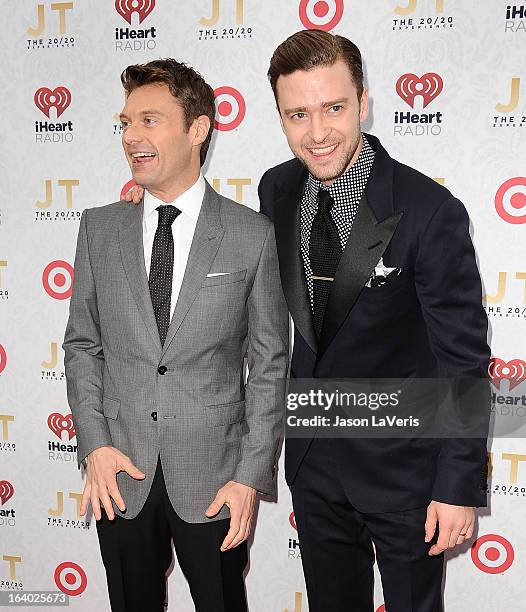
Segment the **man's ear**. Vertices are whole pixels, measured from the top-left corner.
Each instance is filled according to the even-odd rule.
[[[360,101],[360,122],[363,122],[367,119],[369,107],[368,101],[369,103],[368,91],[367,87],[364,87]]]
[[[193,145],[201,145],[205,140],[211,128],[211,125],[209,117],[205,115],[201,115],[195,119],[192,124],[191,129],[194,132],[193,137]]]

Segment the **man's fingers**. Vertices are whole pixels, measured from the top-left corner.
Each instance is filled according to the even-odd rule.
[[[451,533],[451,529],[439,524],[439,536],[436,544],[431,547],[429,554],[431,556],[437,555],[443,553],[448,547]]]
[[[99,491],[99,498],[102,503],[107,516],[109,520],[114,520],[115,516],[111,500],[106,487],[101,487]]]
[[[205,513],[206,516],[211,517],[215,516],[221,509],[225,503],[226,497],[220,488],[215,498],[212,502],[208,508]]]
[[[240,530],[241,519],[241,515],[240,511],[233,508],[231,508],[230,528],[227,534],[224,539],[222,544],[220,548],[222,552],[229,549],[232,543],[238,534]]]
[[[437,515],[433,508],[428,508],[427,513],[425,525],[425,541],[426,543],[431,541],[435,533],[437,524]]]
[[[138,469],[127,457],[126,459],[122,461],[121,470],[127,472],[133,479],[141,480],[145,478],[145,474]]]
[[[122,199],[127,202],[131,202],[132,200],[132,190],[131,190],[124,194],[124,195]]]
[[[84,516],[86,513],[90,498],[91,486],[90,482],[86,482],[81,500],[80,513],[81,516]]]
[[[90,495],[90,501],[92,506],[93,514],[96,520],[100,520],[102,515],[101,516],[100,501],[99,496],[97,491],[97,487],[94,485],[92,485]]]
[[[234,548],[244,541],[247,528],[248,518],[240,520],[239,530],[237,534],[232,541],[228,547],[229,549]]]
[[[139,204],[141,202],[144,192],[143,188],[137,187],[132,190],[132,197],[133,201],[135,204]]]
[[[109,494],[121,512],[125,511],[126,507],[125,503],[121,495],[116,481],[108,485],[108,490]]]

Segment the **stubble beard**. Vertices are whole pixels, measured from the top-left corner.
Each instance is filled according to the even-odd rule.
[[[350,165],[362,139],[361,132],[360,132],[347,151],[343,152],[340,157],[329,166],[325,168],[316,166],[302,154],[301,150],[294,152],[296,156],[302,163],[313,177],[321,182],[333,182],[345,173]],[[328,143],[326,146],[330,146]]]

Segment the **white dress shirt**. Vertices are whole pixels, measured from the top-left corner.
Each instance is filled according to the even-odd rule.
[[[144,195],[143,224],[143,235],[144,257],[147,276],[149,277],[154,238],[158,223],[158,212],[156,208],[161,205],[171,204],[177,207],[181,212],[172,225],[172,230],[174,245],[174,261],[170,310],[170,319],[172,317],[178,298],[184,275],[193,238],[205,191],[205,182],[203,177],[200,173],[198,180],[191,187],[172,202],[167,203],[155,197],[145,190]]]

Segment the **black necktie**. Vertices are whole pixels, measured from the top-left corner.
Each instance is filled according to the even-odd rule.
[[[322,330],[323,320],[331,287],[342,252],[337,228],[330,212],[335,202],[328,191],[321,189],[318,193],[318,208],[311,227],[309,247],[309,254],[312,272],[313,286],[313,322],[315,331],[319,339]]]
[[[153,244],[149,280],[149,286],[152,303],[162,345],[164,344],[170,322],[170,307],[172,287],[174,256],[174,244],[171,226],[181,211],[172,205],[163,205],[156,208],[159,213],[158,224]]]

